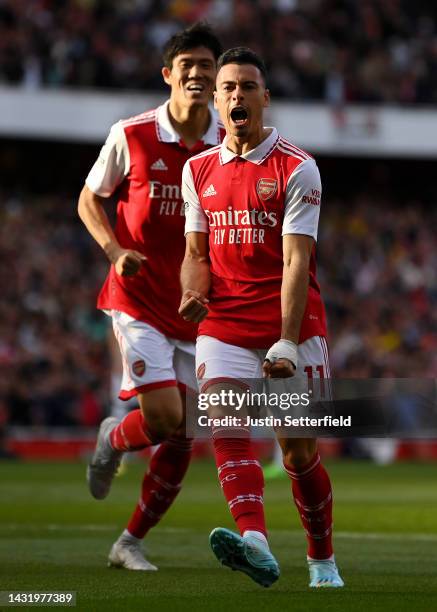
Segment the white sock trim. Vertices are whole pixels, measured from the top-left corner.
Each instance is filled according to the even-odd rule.
[[[134,536],[126,529],[124,529],[124,530],[120,536],[118,541],[122,541],[127,543],[138,544],[143,540]]]

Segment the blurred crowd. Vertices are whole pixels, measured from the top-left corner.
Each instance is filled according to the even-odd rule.
[[[225,47],[247,45],[262,53],[269,70],[269,85],[274,96],[296,100],[323,101],[336,105],[346,102],[411,104],[415,103],[432,104],[437,102],[437,5],[429,0],[236,0],[126,0],[122,2],[111,0],[0,0],[0,83],[15,84],[31,88],[69,86],[77,88],[160,89],[164,87],[160,74],[162,44],[177,30],[197,20],[208,20],[215,28]]]
[[[0,204],[0,280],[2,291],[0,306],[0,423],[44,425],[96,425],[111,401],[110,380],[110,330],[106,316],[95,309],[96,295],[107,268],[106,260],[78,220],[75,199],[57,196],[15,196],[3,194]],[[437,252],[435,241],[437,226],[437,209],[414,201],[401,206],[393,200],[379,200],[359,192],[347,200],[326,199],[323,205],[318,248],[318,273],[328,311],[333,374],[337,377],[437,377]]]
[[[437,209],[415,201],[403,206],[395,206],[395,202],[364,194],[357,195],[347,202],[326,202],[320,227],[318,252],[319,276],[328,312],[332,371],[334,376],[349,378],[373,377],[418,378],[437,377],[437,253],[435,237],[437,230]]]
[[[108,402],[108,379],[109,359],[106,343],[108,331],[106,316],[95,310],[96,291],[106,268],[105,263],[79,223],[74,203],[61,197],[4,197],[0,206],[0,282],[2,287],[0,305],[0,414],[12,424],[55,425],[93,425],[100,419],[102,407]]]

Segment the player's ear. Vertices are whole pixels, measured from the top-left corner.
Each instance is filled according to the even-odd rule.
[[[162,75],[164,80],[166,84],[171,85],[170,79],[171,71],[167,66],[164,66],[162,69]]]
[[[267,89],[265,89],[264,96],[264,107],[266,107],[270,106],[270,91]]]
[[[217,111],[218,110],[217,99],[217,93],[216,88],[213,93],[214,107]]]

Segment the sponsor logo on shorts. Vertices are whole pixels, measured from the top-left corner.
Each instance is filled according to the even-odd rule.
[[[262,178],[257,181],[257,192],[261,200],[265,201],[272,197],[276,193],[277,187],[277,179]]]
[[[144,374],[146,367],[145,361],[143,360],[136,360],[132,365],[132,370],[135,375],[140,377]]]
[[[198,379],[202,379],[204,377],[206,368],[206,364],[205,363],[201,363],[203,364],[200,364],[197,370],[197,377]]]

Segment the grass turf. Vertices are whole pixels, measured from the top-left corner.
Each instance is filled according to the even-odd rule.
[[[343,590],[309,590],[305,558],[305,542],[291,498],[287,480],[268,482],[266,488],[266,508],[272,548],[281,566],[283,576],[270,590],[262,589],[245,576],[220,567],[209,549],[208,534],[214,526],[233,526],[219,488],[212,462],[197,462],[192,465],[180,497],[163,521],[147,538],[148,556],[161,570],[155,573],[131,572],[106,568],[106,556],[111,544],[124,526],[136,500],[143,469],[140,463],[130,464],[125,475],[117,479],[107,500],[99,503],[91,499],[85,486],[83,465],[3,462],[0,466],[0,590],[77,591],[77,609],[86,611],[201,610],[235,610],[352,611],[406,610],[429,611],[437,609],[437,493],[434,464],[398,464],[382,468],[367,463],[337,462],[328,464],[334,486],[335,501],[336,555],[346,586]]]

